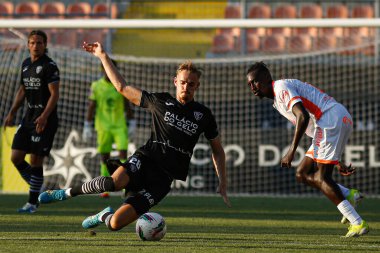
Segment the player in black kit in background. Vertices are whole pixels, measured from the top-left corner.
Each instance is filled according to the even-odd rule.
[[[194,94],[200,84],[199,79],[202,73],[190,62],[185,62],[178,67],[174,83],[176,87],[176,98],[172,97],[169,93],[151,93],[129,85],[127,83],[115,67],[100,43],[89,44],[84,42],[83,48],[100,59],[109,78],[117,90],[132,103],[146,109],[152,113],[152,129],[150,139],[131,156],[126,163],[116,167],[111,177],[100,176],[77,187],[62,190],[44,191],[39,197],[40,203],[49,203],[64,200],[81,194],[95,194],[107,191],[119,191],[125,188],[130,194],[123,204],[114,212],[110,206],[97,214],[87,217],[81,225],[85,228],[92,228],[104,222],[110,230],[119,230],[131,223],[159,202],[169,193],[173,179],[186,180],[193,149],[202,132],[209,141],[212,151],[212,156],[216,172],[219,179],[219,185],[217,190],[221,195],[226,205],[231,206],[227,194],[227,180],[225,164],[225,153],[221,143],[220,137],[215,119],[210,110],[203,105],[194,101]]]
[[[30,57],[24,60],[21,70],[21,84],[17,92],[12,106],[4,121],[4,129],[13,124],[13,120],[18,110],[23,105],[25,98],[27,103],[27,109],[21,123],[18,128],[13,140],[12,149],[11,160],[24,180],[29,184],[29,201],[17,212],[26,213],[33,213],[37,210],[38,204],[38,198],[43,182],[43,161],[45,156],[48,156],[58,127],[57,107],[57,103],[59,96],[59,89],[60,79],[58,67],[54,61],[47,56],[47,36],[42,30],[33,30],[28,37],[28,46]],[[30,153],[30,164],[25,161],[25,156]]]

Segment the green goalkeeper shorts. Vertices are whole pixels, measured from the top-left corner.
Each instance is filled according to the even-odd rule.
[[[117,150],[127,150],[128,148],[128,136],[127,129],[125,128],[117,128],[107,131],[103,130],[99,131],[97,131],[97,145],[98,152],[102,154],[106,153],[110,153],[112,150],[112,144],[115,143],[116,145]]]

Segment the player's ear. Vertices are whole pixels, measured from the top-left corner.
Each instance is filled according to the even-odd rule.
[[[173,80],[174,85],[177,86],[177,77],[174,77]]]

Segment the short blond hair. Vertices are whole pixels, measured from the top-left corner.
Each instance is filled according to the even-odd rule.
[[[177,69],[176,74],[180,73],[182,71],[186,70],[190,72],[190,73],[194,73],[196,74],[198,78],[200,78],[202,73],[191,61],[185,61],[179,65]]]

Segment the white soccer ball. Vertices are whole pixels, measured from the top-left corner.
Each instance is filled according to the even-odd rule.
[[[136,223],[136,233],[141,240],[146,241],[158,241],[162,239],[165,235],[166,233],[166,224],[164,219],[160,214],[152,212],[149,212],[144,214],[139,217]]]

